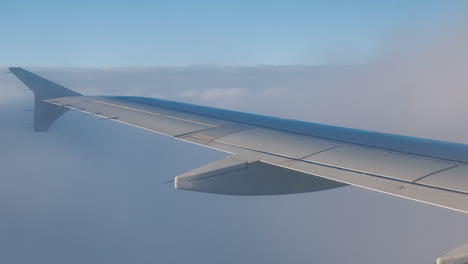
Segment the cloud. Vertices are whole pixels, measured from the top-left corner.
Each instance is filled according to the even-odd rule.
[[[161,183],[179,174],[225,156],[220,153],[106,120],[101,120],[74,112],[67,113],[46,133],[37,134],[25,129],[32,121],[31,113],[23,110],[31,107],[32,97],[10,74],[0,75],[0,168],[0,233],[0,262],[11,263],[155,263],[181,263],[192,262],[215,263],[270,263],[275,262],[310,263],[311,259],[318,262],[395,263],[428,263],[444,252],[467,241],[466,216],[439,208],[352,187],[317,193],[272,197],[234,197],[176,191],[170,186]],[[438,31],[415,31],[408,37],[404,37],[383,56],[371,65],[347,66],[307,66],[303,65],[240,67],[159,67],[83,69],[75,68],[27,68],[45,77],[85,94],[111,94],[151,96],[296,119],[468,143],[468,124],[465,120],[468,55],[468,41],[465,20],[441,27]]]
[[[224,100],[243,100],[239,97],[262,96],[273,96],[278,94],[282,91],[275,89],[267,89],[258,91],[239,88],[209,88],[211,89],[197,90],[187,90],[183,91],[173,96],[185,98],[188,100],[201,101]]]
[[[243,90],[238,88],[230,88],[226,89],[216,88],[211,88],[213,89],[199,90],[188,90],[184,91],[179,95],[182,97],[198,97],[203,100],[222,99],[226,98],[227,97],[237,97],[246,91]]]

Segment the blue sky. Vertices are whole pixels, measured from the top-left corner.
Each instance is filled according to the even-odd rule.
[[[0,12],[0,27],[3,38],[0,44],[2,55],[1,65],[58,66],[121,66],[188,65],[210,64],[221,65],[294,64],[345,64],[366,63],[373,60],[389,40],[410,24],[429,26],[440,18],[463,5],[461,1],[230,1],[80,1],[2,1]]]

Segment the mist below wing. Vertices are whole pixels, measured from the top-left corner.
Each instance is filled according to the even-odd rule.
[[[87,96],[71,96],[47,99],[43,101],[57,106],[80,111],[166,135],[180,140],[231,153],[232,156],[175,177],[175,187],[179,189],[235,195],[269,195],[317,191],[340,187],[347,185],[353,185],[468,213],[468,146],[459,144],[364,131],[250,114],[157,99],[137,97]]]

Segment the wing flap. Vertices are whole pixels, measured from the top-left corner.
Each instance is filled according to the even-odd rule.
[[[443,189],[435,188],[425,185],[379,177],[362,173],[315,164],[302,161],[288,161],[278,164],[283,167],[308,173],[328,179],[389,194],[409,199],[455,210],[468,213],[468,195],[465,193],[461,193]]]
[[[297,160],[247,149],[214,141],[201,140],[197,141],[195,138],[187,137],[183,139],[194,143],[231,153],[235,153],[235,159],[242,162],[249,163],[260,161],[276,167],[281,167],[288,170],[301,172],[310,176],[308,177],[319,177],[344,184],[351,185],[400,197],[467,213],[468,211],[468,194],[441,188],[400,180],[350,170],[302,160]]]
[[[461,165],[436,173],[417,181],[417,183],[448,189],[468,193],[468,166],[464,165]]]

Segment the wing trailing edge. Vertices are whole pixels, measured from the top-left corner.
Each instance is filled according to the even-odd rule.
[[[36,93],[36,131],[44,131],[65,111],[72,109],[172,137],[188,142],[234,154],[231,160],[215,162],[177,177],[176,188],[204,192],[244,195],[260,195],[308,192],[338,187],[337,183],[352,185],[468,213],[468,145],[430,140],[323,125],[294,120],[277,118],[151,98],[120,96],[84,96],[19,68],[10,68],[15,75]]]

